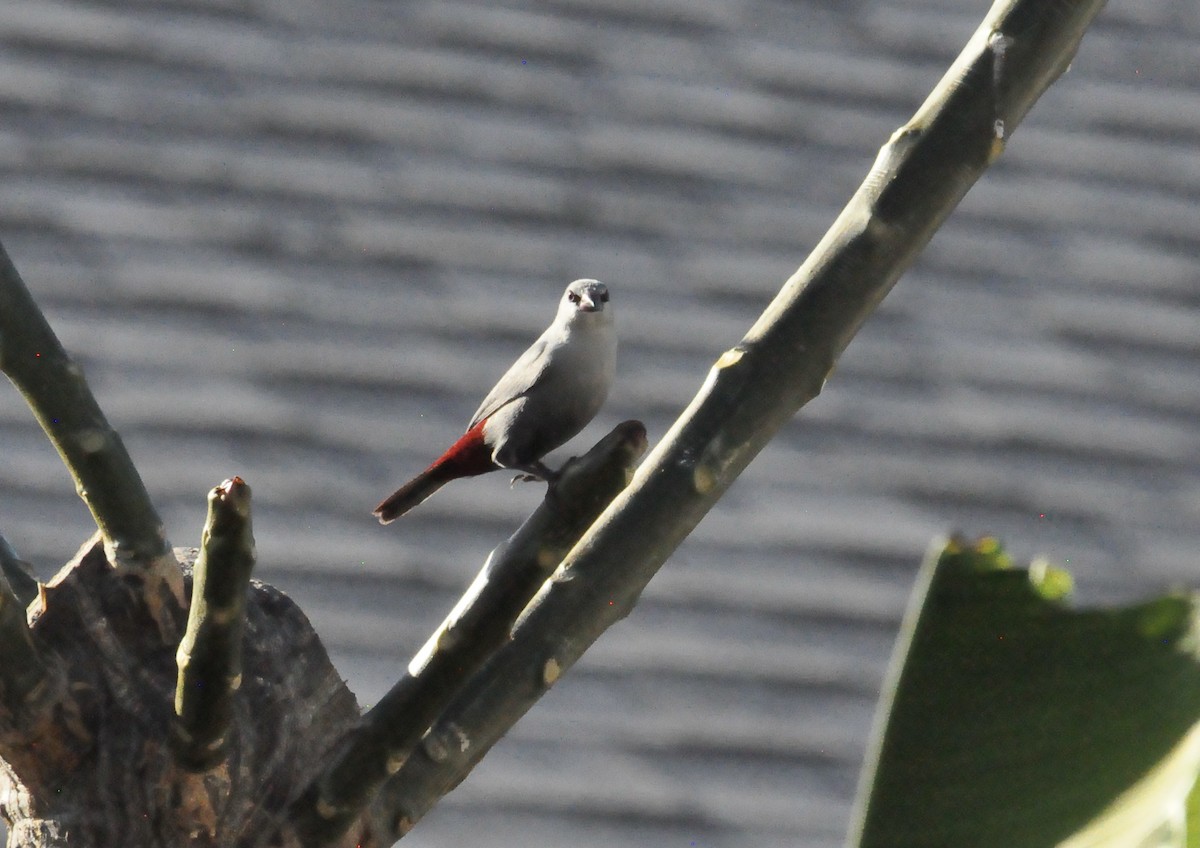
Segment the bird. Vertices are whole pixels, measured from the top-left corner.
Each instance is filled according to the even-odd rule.
[[[514,362],[482,401],[462,436],[426,469],[381,502],[372,513],[385,525],[410,511],[451,480],[506,469],[523,472],[513,479],[543,480],[552,485],[557,475],[542,462],[543,457],[579,433],[597,414],[607,397],[615,375],[617,342],[608,286],[596,279],[579,279],[566,286],[553,321],[533,344]]]

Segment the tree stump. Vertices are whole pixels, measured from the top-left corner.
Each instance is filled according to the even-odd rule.
[[[0,808],[10,827],[9,846],[48,848],[99,848],[104,847],[301,845],[285,825],[287,805],[321,769],[329,750],[358,724],[359,704],[336,672],[307,618],[285,594],[258,581],[250,584],[245,613],[241,686],[232,704],[225,756],[217,767],[193,772],[181,766],[172,750],[177,673],[176,650],[184,631],[187,610],[176,606],[163,615],[147,606],[137,573],[122,573],[108,562],[98,538],[85,545],[30,605],[30,639],[43,674],[24,699],[24,709],[0,715],[0,754],[4,760]],[[197,549],[176,549],[189,601]],[[341,842],[347,846],[377,844],[359,828],[352,828]]]

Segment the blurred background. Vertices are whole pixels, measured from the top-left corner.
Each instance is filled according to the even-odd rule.
[[[375,701],[457,599],[485,557],[541,499],[542,486],[510,486],[504,474],[455,483],[394,526],[379,527],[370,509],[459,435],[486,389],[550,320],[564,283],[588,275],[611,285],[621,343],[618,383],[599,420],[551,461],[582,451],[620,419],[638,417],[659,439],[723,350],[736,343],[865,177],[878,148],[921,102],[988,10],[982,0],[658,0],[387,2],[380,0],[6,0],[0,14],[0,238],[127,444],[178,546],[197,544],[208,488],[237,473],[253,486],[260,576],[298,600],[363,704]],[[1073,569],[1083,602],[1116,601],[1197,582],[1200,500],[1200,66],[1194,61],[1200,9],[1192,0],[1112,0],[1073,64],[846,352],[823,393],[766,449],[652,583],[643,599],[408,838],[409,845],[834,847],[841,843],[880,681],[918,563],[932,538],[951,531],[998,534],[1019,559],[1042,554]],[[0,530],[47,579],[94,529],[66,473],[14,389],[0,385]]]

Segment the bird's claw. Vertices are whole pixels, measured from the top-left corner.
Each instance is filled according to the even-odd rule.
[[[515,475],[510,481],[510,488],[514,486],[519,482],[541,482],[542,478],[536,475],[528,473]]]

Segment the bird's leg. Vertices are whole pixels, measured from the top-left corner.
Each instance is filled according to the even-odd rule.
[[[552,470],[539,460],[524,464],[510,466],[510,468],[524,472],[513,477],[510,486],[520,482],[532,482],[543,481],[553,485],[561,473]]]

